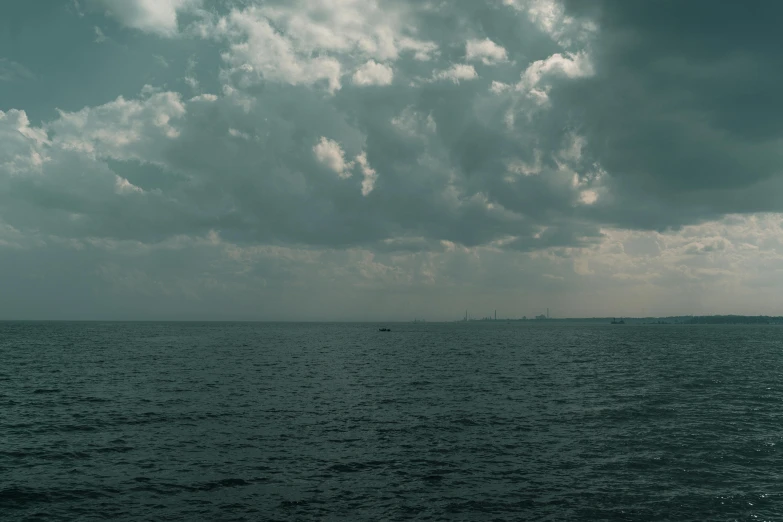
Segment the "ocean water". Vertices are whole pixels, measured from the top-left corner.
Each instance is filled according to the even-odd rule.
[[[783,508],[783,326],[741,326],[486,324],[392,324],[389,334],[367,324],[158,323],[0,323],[0,520],[669,520],[782,520]]]

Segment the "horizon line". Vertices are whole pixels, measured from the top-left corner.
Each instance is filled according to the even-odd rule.
[[[0,318],[0,322],[117,322],[130,323],[153,322],[188,323],[287,323],[340,324],[353,323],[357,324],[390,323],[413,324],[440,323],[489,322],[502,322],[506,321],[525,322],[568,321],[603,320],[617,319],[630,320],[670,319],[679,318],[715,318],[719,317],[744,318],[783,318],[783,315],[745,314],[709,314],[705,315],[683,314],[685,315],[635,316],[610,316],[570,317],[552,317],[540,318],[532,317],[482,318],[464,319],[430,320],[412,319],[408,320],[396,319],[371,319],[367,320],[307,319],[168,319],[164,318],[154,319],[147,318],[143,319],[97,318],[86,319],[68,318]]]

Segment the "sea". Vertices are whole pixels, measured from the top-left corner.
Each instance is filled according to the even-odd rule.
[[[293,521],[500,520],[607,520],[740,521],[783,520],[783,326],[581,324],[491,321],[460,323],[308,324],[280,323],[0,322],[0,519],[16,521],[83,520]]]

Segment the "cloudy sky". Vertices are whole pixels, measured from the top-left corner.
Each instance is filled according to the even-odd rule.
[[[0,3],[0,318],[106,319],[451,320],[464,315],[532,316],[550,308],[554,317],[731,313],[783,315],[783,149],[781,28],[783,5],[773,1],[717,2],[710,0],[171,0],[5,0]]]

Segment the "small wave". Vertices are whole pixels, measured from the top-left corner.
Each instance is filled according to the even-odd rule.
[[[423,480],[427,482],[438,482],[442,481],[445,477],[445,475],[439,474],[430,474],[422,477],[422,481]]]
[[[482,424],[470,418],[464,417],[460,417],[458,418],[450,420],[452,424],[455,424],[463,426],[477,426]]]
[[[126,446],[113,446],[109,447],[98,448],[93,451],[99,453],[126,453],[134,450],[134,447]]]
[[[110,401],[112,400],[103,398],[97,397],[80,397],[76,399],[78,402],[95,403],[107,403],[112,402]]]
[[[388,461],[369,461],[365,462],[358,462],[340,463],[334,464],[328,467],[328,470],[340,473],[353,473],[360,472],[372,469],[382,468],[387,466],[392,463]]]
[[[228,478],[225,479],[207,482],[198,485],[195,489],[203,491],[209,491],[226,488],[246,486],[251,485],[253,482],[238,478]]]
[[[99,499],[113,496],[120,492],[112,488],[105,488],[104,490],[94,489],[36,489],[17,486],[12,486],[7,488],[0,490],[0,506],[5,505],[11,507],[21,508],[29,504],[35,504],[43,502],[57,502]]]
[[[179,484],[164,482],[154,482],[150,479],[145,477],[135,477],[134,481],[143,484],[129,489],[136,491],[144,491],[164,495],[170,494],[176,491],[186,491],[190,492],[205,491],[212,491],[229,488],[249,486],[255,483],[263,482],[268,479],[259,478],[248,480],[240,478],[229,478],[192,484]]]
[[[59,431],[66,432],[78,431],[91,432],[99,430],[97,426],[82,424],[70,424],[59,427]]]

